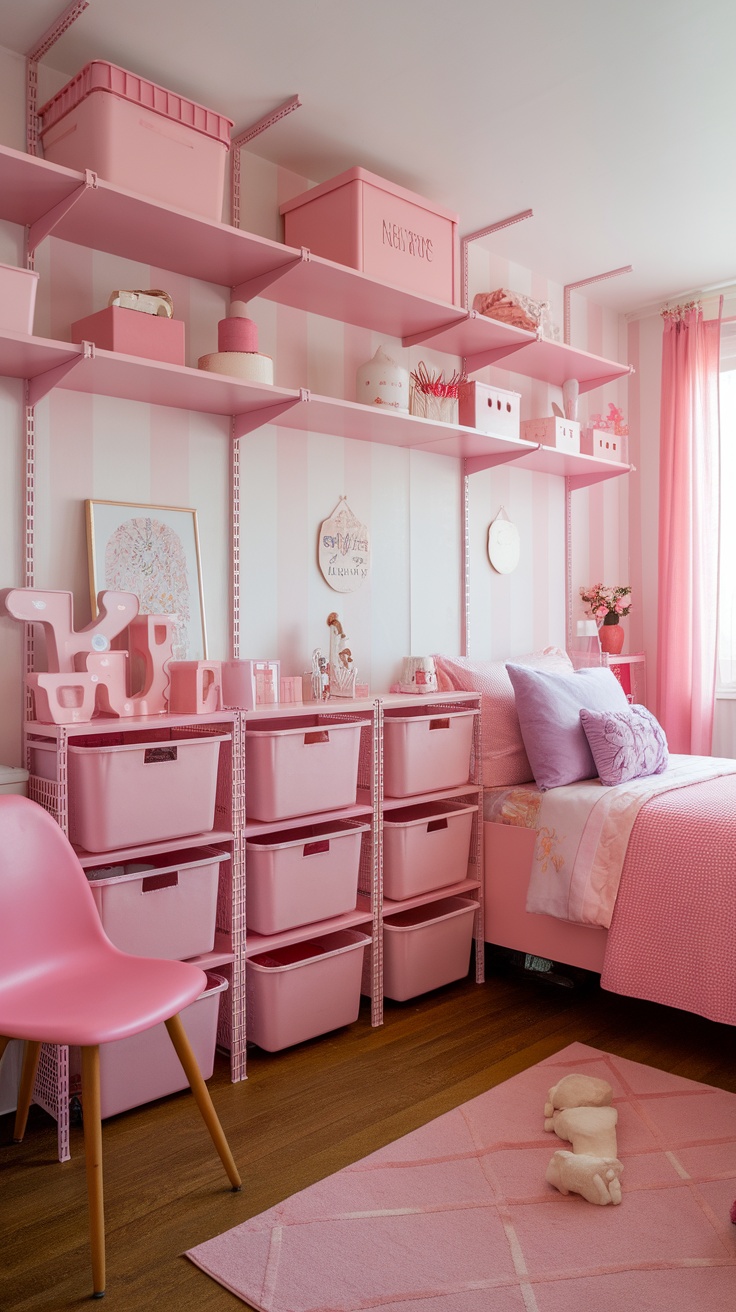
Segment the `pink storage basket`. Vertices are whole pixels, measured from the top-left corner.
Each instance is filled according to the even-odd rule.
[[[96,60],[88,64],[39,110],[44,157],[79,172],[89,169],[116,186],[149,196],[168,205],[221,221],[226,160],[233,123],[228,118],[108,62]]]
[[[383,827],[383,889],[385,897],[396,900],[406,899],[465,880],[467,873],[473,817],[478,807],[435,802],[418,804],[385,813]]]
[[[470,899],[451,897],[394,913],[384,918],[384,995],[399,1002],[414,997],[465,977],[469,969],[474,917],[480,903]]]
[[[88,745],[83,738],[69,744],[69,831],[71,841],[89,852],[99,852],[211,831],[214,821],[219,744],[227,739],[227,735],[129,742],[115,745]]]
[[[310,717],[284,728],[281,721],[268,721],[246,731],[246,810],[249,818],[268,822],[355,805],[357,793],[357,779],[361,729],[370,722],[366,720],[340,722],[334,719],[318,724]]]
[[[101,1114],[103,1119],[189,1087],[188,1082],[163,1022],[162,1023],[137,1035],[100,1046],[100,1080]],[[205,992],[181,1012],[181,1017],[204,1079],[209,1079],[213,1073],[220,995],[228,988],[227,979],[217,974],[208,972]]]
[[[343,930],[332,934],[278,948],[251,958],[246,965],[247,1037],[266,1051],[276,1051],[355,1022],[359,1013],[364,949],[371,941],[370,936],[356,930]]]
[[[32,335],[36,294],[39,274],[35,271],[0,263],[0,331]]]
[[[86,871],[104,929],[111,941],[122,950],[136,955],[174,959],[187,959],[213,950],[215,938],[217,901],[220,864],[229,854],[210,848],[183,851],[146,861]]]
[[[356,905],[362,835],[370,826],[344,822],[324,823],[252,838],[246,842],[247,917],[248,929],[260,934],[275,934],[296,926],[330,918],[354,909]]]
[[[384,718],[384,792],[387,797],[404,797],[462,785],[469,781],[473,725],[477,710],[435,710],[432,714],[421,708],[409,708],[398,716],[387,712]]]

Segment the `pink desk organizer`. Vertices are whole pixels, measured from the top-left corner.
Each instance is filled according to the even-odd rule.
[[[169,710],[174,713],[195,714],[206,714],[223,709],[221,662],[200,661],[170,661],[168,667],[170,683],[169,692]]]

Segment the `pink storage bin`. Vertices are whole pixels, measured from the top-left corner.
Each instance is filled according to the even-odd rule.
[[[289,200],[279,208],[284,218],[286,244],[298,247],[305,246],[318,255],[359,270],[382,282],[402,287],[426,297],[453,303],[459,299],[457,215],[410,191],[357,166]]]
[[[474,917],[480,903],[467,898],[451,897],[395,913],[384,918],[384,995],[394,1000],[403,1001],[465,977],[469,969]]]
[[[580,450],[580,422],[552,416],[542,418],[523,421],[521,425],[521,436],[526,440],[553,447],[569,454],[578,454]]]
[[[460,424],[494,436],[519,438],[520,429],[520,393],[510,391],[473,380],[460,384],[458,395],[458,420]]]
[[[39,274],[35,271],[0,263],[0,331],[32,335],[36,294]]]
[[[384,792],[386,796],[403,797],[463,785],[469,781],[471,752],[474,719],[478,712],[474,710],[450,711],[437,710],[428,714],[424,708],[409,708],[398,716],[387,712],[384,718]]]
[[[185,327],[183,321],[118,306],[109,306],[72,324],[70,333],[72,342],[92,341],[98,348],[183,366],[185,362]]]
[[[162,1023],[144,1032],[100,1046],[100,1080],[101,1114],[103,1119],[190,1087],[164,1024]],[[213,1075],[220,996],[228,987],[227,979],[208,971],[206,988],[202,995],[180,1013],[184,1026],[205,1081]]]
[[[269,822],[354,805],[357,797],[357,778],[361,728],[370,721],[337,721],[333,718],[317,724],[311,716],[285,728],[281,721],[265,721],[256,729],[246,729],[246,810],[248,818]]]
[[[225,172],[232,120],[108,62],[96,60],[88,64],[39,110],[44,158],[78,171],[89,169],[116,186],[149,196],[171,207],[185,210],[221,221]]]
[[[266,1051],[276,1051],[355,1022],[359,1013],[364,949],[372,939],[360,931],[348,929],[303,942],[287,945],[248,959],[246,967],[247,1037]]]
[[[90,745],[80,738],[68,746],[69,795],[69,834],[71,841],[88,852],[100,852],[211,831],[214,823],[219,744],[227,740],[227,735],[130,742],[113,745]]]
[[[187,959],[213,950],[215,939],[218,886],[220,863],[228,858],[228,854],[208,848],[181,851],[169,856],[86,871],[104,929],[111,941],[120,949],[135,955],[173,959]]]
[[[437,802],[420,804],[384,813],[383,826],[383,889],[385,897],[394,900],[410,898],[466,879],[473,819],[478,807]]]
[[[252,838],[246,842],[247,921],[249,930],[262,934],[275,934],[297,926],[331,918],[353,910],[356,905],[362,834],[370,829],[368,825],[352,825],[347,822],[327,822]]]

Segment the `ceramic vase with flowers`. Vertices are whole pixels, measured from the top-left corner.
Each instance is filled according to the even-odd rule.
[[[589,588],[580,588],[581,599],[586,603],[587,613],[595,619],[598,624],[598,635],[602,652],[611,655],[617,655],[621,653],[624,641],[624,632],[620,624],[621,617],[629,614],[631,607],[631,588],[627,586],[623,587],[609,587],[599,583]]]

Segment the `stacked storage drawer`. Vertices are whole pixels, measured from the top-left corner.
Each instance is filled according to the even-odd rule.
[[[341,819],[338,812],[356,805],[362,731],[371,725],[368,720],[304,715],[287,720],[255,721],[246,731],[246,810],[248,827],[255,821],[266,827],[259,833],[250,832],[246,842],[247,921],[249,950],[246,970],[247,1038],[267,1051],[277,1051],[354,1022],[359,1012],[364,950],[372,939],[357,928],[337,926],[331,933],[325,923],[355,910],[363,837],[371,826],[351,817]],[[263,938],[252,952],[253,934]],[[316,926],[311,936],[305,927]]]

